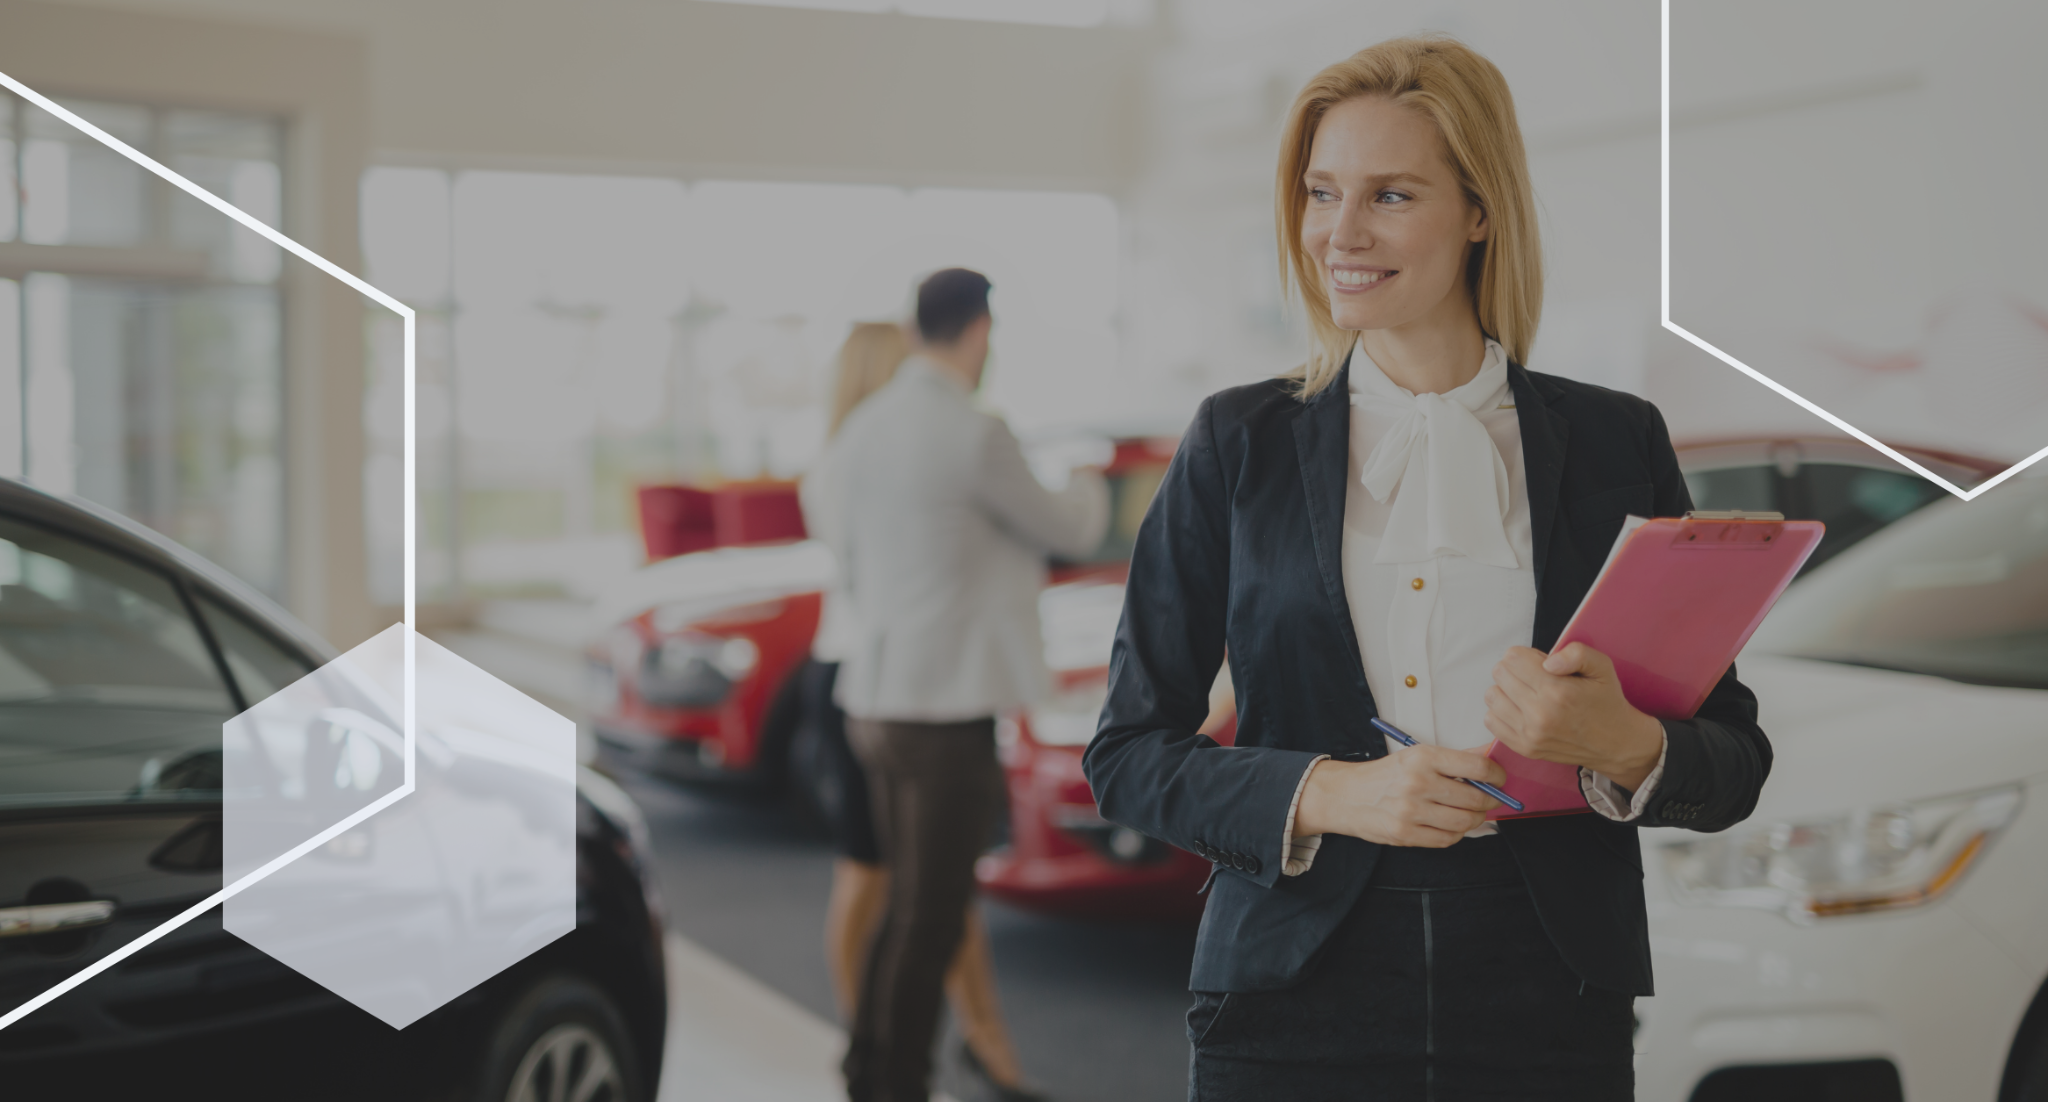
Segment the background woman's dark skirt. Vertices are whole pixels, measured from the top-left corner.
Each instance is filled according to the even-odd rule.
[[[1188,1019],[1192,1045],[1190,1102],[1381,1100],[1448,1102],[1476,1099],[1601,1101],[1633,1098],[1632,997],[1584,985],[1563,961],[1545,933],[1504,838],[1466,839],[1445,850],[1388,847],[1357,904],[1296,987],[1284,991],[1220,994],[1198,992]]]
[[[801,719],[812,760],[805,764],[812,775],[810,800],[831,831],[842,856],[867,864],[880,864],[881,856],[872,816],[872,807],[866,772],[848,744],[845,715],[834,702],[833,691],[839,664],[807,660],[800,671]]]

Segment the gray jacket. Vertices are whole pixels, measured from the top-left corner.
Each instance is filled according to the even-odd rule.
[[[1100,476],[1077,471],[1064,491],[1049,491],[1033,475],[1015,437],[1001,419],[975,409],[963,387],[934,364],[913,356],[891,382],[855,408],[806,481],[802,492],[812,532],[834,550],[839,576],[831,600],[841,665],[836,693],[847,713],[858,718],[940,722],[992,716],[1041,699],[1049,685],[1037,610],[1048,553],[1076,557],[1095,549],[1108,525],[1108,492]]]

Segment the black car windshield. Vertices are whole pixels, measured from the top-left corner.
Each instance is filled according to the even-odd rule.
[[[1972,683],[2048,688],[2048,478],[2020,477],[1969,502],[1941,501],[1902,519],[1846,552],[1790,589],[1750,643],[1751,650],[1929,674]]]
[[[184,602],[167,576],[113,554],[37,527],[0,517],[0,808],[155,799],[219,799],[222,725],[235,711],[225,683]]]
[[[1684,476],[1696,510],[1777,511],[1792,519],[1819,519],[1827,525],[1824,537],[1803,568],[1810,572],[1885,526],[1947,495],[1938,485],[1908,471],[1832,462],[1804,462],[1785,472],[1773,460],[1745,464],[1687,470]]]

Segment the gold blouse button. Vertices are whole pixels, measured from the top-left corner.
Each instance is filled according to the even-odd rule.
[[[1417,678],[1412,675],[1408,675],[1404,680],[1405,685],[1412,688],[1417,686],[1418,682]]]
[[[1411,588],[1418,591],[1424,589],[1425,585],[1424,579],[1418,577],[1411,580]]]

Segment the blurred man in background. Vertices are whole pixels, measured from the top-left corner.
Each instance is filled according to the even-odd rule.
[[[944,269],[923,281],[916,296],[919,348],[889,383],[851,413],[819,464],[830,484],[819,497],[833,519],[822,528],[837,558],[857,633],[843,656],[836,693],[849,718],[848,738],[868,770],[881,858],[890,876],[887,902],[870,950],[843,1069],[852,1102],[925,1102],[946,968],[960,943],[977,860],[1003,803],[1003,778],[994,747],[995,716],[1038,700],[1048,689],[1037,610],[1047,554],[1084,555],[1101,539],[1108,521],[1108,493],[1099,474],[1080,471],[1056,494],[1037,481],[1008,426],[970,404],[987,360],[991,324],[986,277],[964,269]]]
[[[821,760],[834,775],[836,800],[823,803],[838,846],[826,916],[825,953],[845,1022],[853,1022],[871,943],[887,899],[889,876],[881,861],[866,772],[847,740],[845,718],[832,693],[842,656],[860,638],[842,585],[836,584],[825,591],[811,658],[802,671],[804,724],[814,733]],[[993,960],[986,926],[970,900],[963,938],[945,978],[946,999],[962,1035],[962,1063],[1006,1102],[1018,1102],[1035,1097],[1022,1090],[1022,1074],[998,1001]],[[829,442],[857,406],[886,385],[913,350],[906,326],[890,322],[862,322],[852,328],[837,357],[834,398],[826,436]],[[838,512],[831,506],[830,469],[822,467],[803,481],[802,499],[808,530],[829,545]]]

